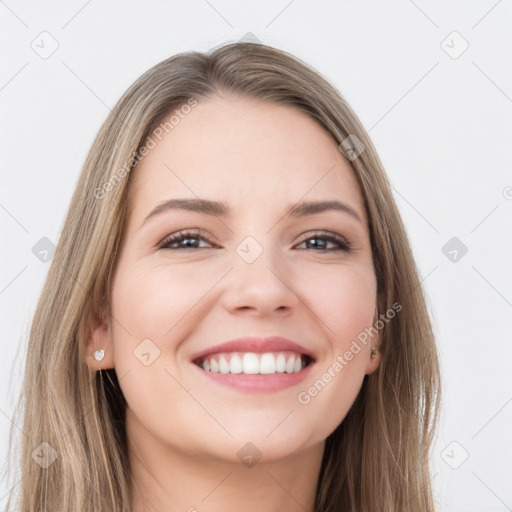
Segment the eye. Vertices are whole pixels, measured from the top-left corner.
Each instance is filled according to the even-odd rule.
[[[341,251],[350,252],[353,250],[347,240],[343,237],[334,233],[316,232],[302,237],[302,241],[299,246],[314,239],[315,243],[309,244],[309,248],[316,248],[316,252],[334,252]],[[169,249],[173,250],[180,249],[194,249],[205,248],[198,245],[200,241],[215,245],[207,236],[201,234],[201,230],[184,230],[166,237],[158,246],[159,249]],[[338,248],[330,249],[326,248],[327,243],[334,243]],[[323,241],[323,243],[318,244],[318,241]]]
[[[305,235],[302,240],[301,245],[312,240],[317,241],[311,245],[319,250],[314,252],[334,252],[341,251],[350,252],[353,250],[351,247],[349,242],[343,237],[334,233],[316,232],[314,233]],[[326,242],[336,244],[337,248],[331,249],[326,248]],[[319,241],[324,241],[319,244],[317,242]]]
[[[212,243],[208,238],[203,235],[200,235],[200,231],[185,230],[166,237],[158,246],[159,249],[187,249],[204,248],[202,247],[198,247],[196,241],[200,240],[205,241],[211,244]],[[184,244],[180,246],[180,245],[183,241]]]

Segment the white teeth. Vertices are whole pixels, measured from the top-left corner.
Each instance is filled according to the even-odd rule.
[[[273,354],[269,353],[264,353],[261,357],[259,369],[259,373],[264,374],[273,374],[275,373],[275,369],[276,363]]]
[[[292,373],[294,368],[295,358],[294,356],[291,356],[287,361],[286,365],[285,370],[287,373]]]
[[[281,373],[282,373],[285,371],[286,365],[286,360],[284,354],[279,354],[277,358],[276,359],[276,372]]]
[[[253,353],[246,353],[243,357],[243,373],[248,374],[259,374],[259,363],[257,355]]]
[[[224,356],[221,356],[219,360],[219,365],[220,373],[225,374],[229,373],[230,369],[230,365],[229,364]]]
[[[237,355],[235,355],[231,357],[230,366],[230,373],[235,374],[239,374],[243,372],[243,368],[242,359]]]
[[[296,373],[302,370],[306,365],[299,353],[288,351],[280,352],[258,353],[226,353],[218,354],[205,358],[199,365],[206,371],[224,374],[245,374],[252,375],[257,374],[270,375],[278,373]]]
[[[212,358],[210,361],[210,368],[212,372],[219,373],[220,371],[219,365],[216,360]]]

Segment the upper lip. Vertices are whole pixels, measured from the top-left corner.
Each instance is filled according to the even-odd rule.
[[[294,351],[308,356],[314,360],[315,358],[314,353],[301,345],[288,339],[277,336],[265,337],[267,338],[249,337],[245,337],[239,338],[216,345],[210,347],[192,355],[192,361],[206,357],[212,354],[223,352],[250,352],[259,353],[285,351]]]

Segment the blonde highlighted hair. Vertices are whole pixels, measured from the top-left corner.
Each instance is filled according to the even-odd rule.
[[[81,171],[31,327],[23,384],[14,419],[24,430],[19,457],[20,482],[11,493],[7,510],[67,512],[130,512],[130,472],[124,423],[126,405],[115,369],[93,372],[86,366],[84,349],[99,311],[109,312],[111,279],[121,239],[131,173],[140,154],[162,122],[175,110],[225,93],[278,103],[302,111],[321,125],[339,145],[350,135],[365,147],[350,163],[361,190],[367,213],[377,286],[377,306],[381,313],[397,302],[403,309],[383,328],[380,365],[373,374],[365,376],[359,395],[344,420],[327,439],[317,489],[314,512],[402,512],[435,510],[429,465],[430,452],[439,412],[440,388],[439,363],[426,299],[407,235],[384,170],[370,138],[350,106],[331,83],[306,64],[286,52],[264,45],[249,43],[231,43],[207,53],[185,52],[167,59],[148,70],[125,92],[105,121],[95,139]],[[44,469],[31,454],[40,449],[44,460],[56,459]],[[11,430],[11,451],[14,446],[16,430]]]

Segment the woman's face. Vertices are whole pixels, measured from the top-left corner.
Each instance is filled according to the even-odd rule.
[[[364,203],[351,167],[330,135],[306,115],[286,106],[233,97],[215,98],[193,107],[145,156],[131,178],[127,216],[112,287],[111,318],[94,332],[95,348],[105,347],[106,357],[102,363],[89,362],[95,369],[114,364],[127,405],[127,431],[134,442],[186,454],[236,461],[248,454],[270,461],[319,445],[343,420],[359,392],[364,375],[376,370],[378,359],[369,357],[376,338],[354,350],[354,341],[375,319],[376,284]],[[301,347],[284,346],[271,339],[266,346],[244,344],[226,349],[214,349],[207,364],[220,367],[220,373],[207,372],[194,361],[196,356],[222,343],[244,337],[268,338],[276,336],[289,339]],[[224,205],[230,214],[220,214],[217,206],[201,212],[186,208],[156,208],[173,199],[212,201]],[[339,201],[352,210],[332,209],[288,216],[288,210],[305,202]],[[295,374],[289,361],[303,353],[313,357],[313,362]],[[186,229],[185,240],[160,243]],[[350,253],[340,243],[323,237],[336,236],[350,244]]]

